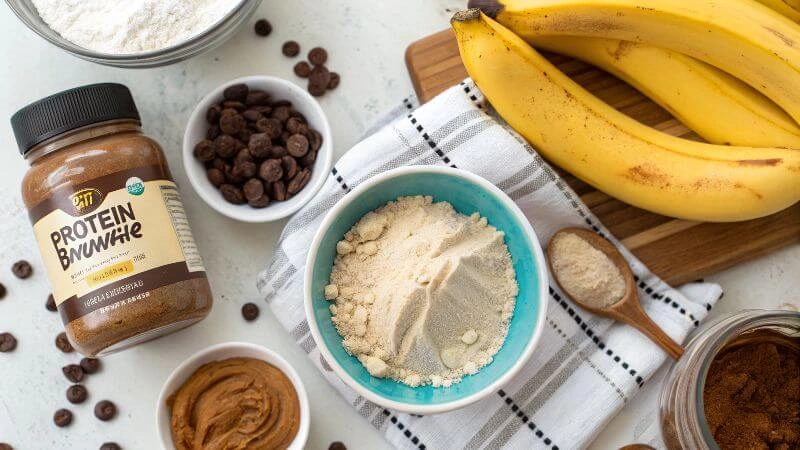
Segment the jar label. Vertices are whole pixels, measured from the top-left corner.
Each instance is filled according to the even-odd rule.
[[[70,186],[55,190],[49,197],[30,210],[30,216],[42,258],[52,286],[53,295],[65,324],[94,311],[106,312],[139,301],[146,301],[153,289],[189,279],[205,277],[205,270],[189,226],[180,195],[175,184],[161,166],[149,166],[114,173],[77,186]]]

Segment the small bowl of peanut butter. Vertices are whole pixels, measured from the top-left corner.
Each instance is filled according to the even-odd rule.
[[[215,345],[198,352],[179,365],[168,378],[160,393],[157,406],[157,428],[164,448],[188,449],[201,448],[211,444],[234,448],[303,449],[308,438],[310,417],[308,398],[302,382],[295,370],[279,355],[263,347],[250,343],[232,342]]]

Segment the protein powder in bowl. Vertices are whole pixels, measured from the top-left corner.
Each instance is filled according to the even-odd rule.
[[[85,356],[98,356],[114,352],[190,325],[203,319],[212,307],[212,296],[204,268],[183,208],[181,197],[171,176],[164,153],[158,143],[142,134],[138,112],[129,90],[123,85],[107,83],[80,87],[50,96],[25,107],[10,119],[22,155],[31,165],[22,182],[22,197],[27,207],[44,265],[51,283],[53,296],[73,346]]]

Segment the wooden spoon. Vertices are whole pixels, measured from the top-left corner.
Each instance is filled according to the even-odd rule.
[[[551,239],[547,249],[548,260],[553,277],[562,289],[574,302],[592,313],[622,322],[634,327],[662,348],[672,359],[677,359],[683,354],[684,349],[664,332],[656,323],[651,320],[641,307],[635,280],[631,269],[627,262],[614,245],[594,232],[581,228],[564,228],[556,233]],[[626,291],[622,298],[610,306],[598,308],[574,298],[564,286],[552,266],[554,248],[553,243],[556,237],[563,233],[569,233],[577,235],[593,247],[606,255],[619,270],[625,281]]]

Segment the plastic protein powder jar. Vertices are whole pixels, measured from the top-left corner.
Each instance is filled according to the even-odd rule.
[[[32,0],[40,16],[49,27],[67,40],[86,49],[107,54],[132,54],[156,51],[179,44],[206,31],[232,11],[243,0]]]
[[[180,195],[170,173],[165,156],[157,142],[142,134],[138,113],[130,92],[124,85],[107,83],[80,87],[45,98],[23,108],[10,119],[21,153],[30,165],[22,183],[22,193],[56,303],[70,341],[77,350],[86,356],[102,356],[192,325],[206,317],[212,306],[212,296],[204,267],[190,229]]]

